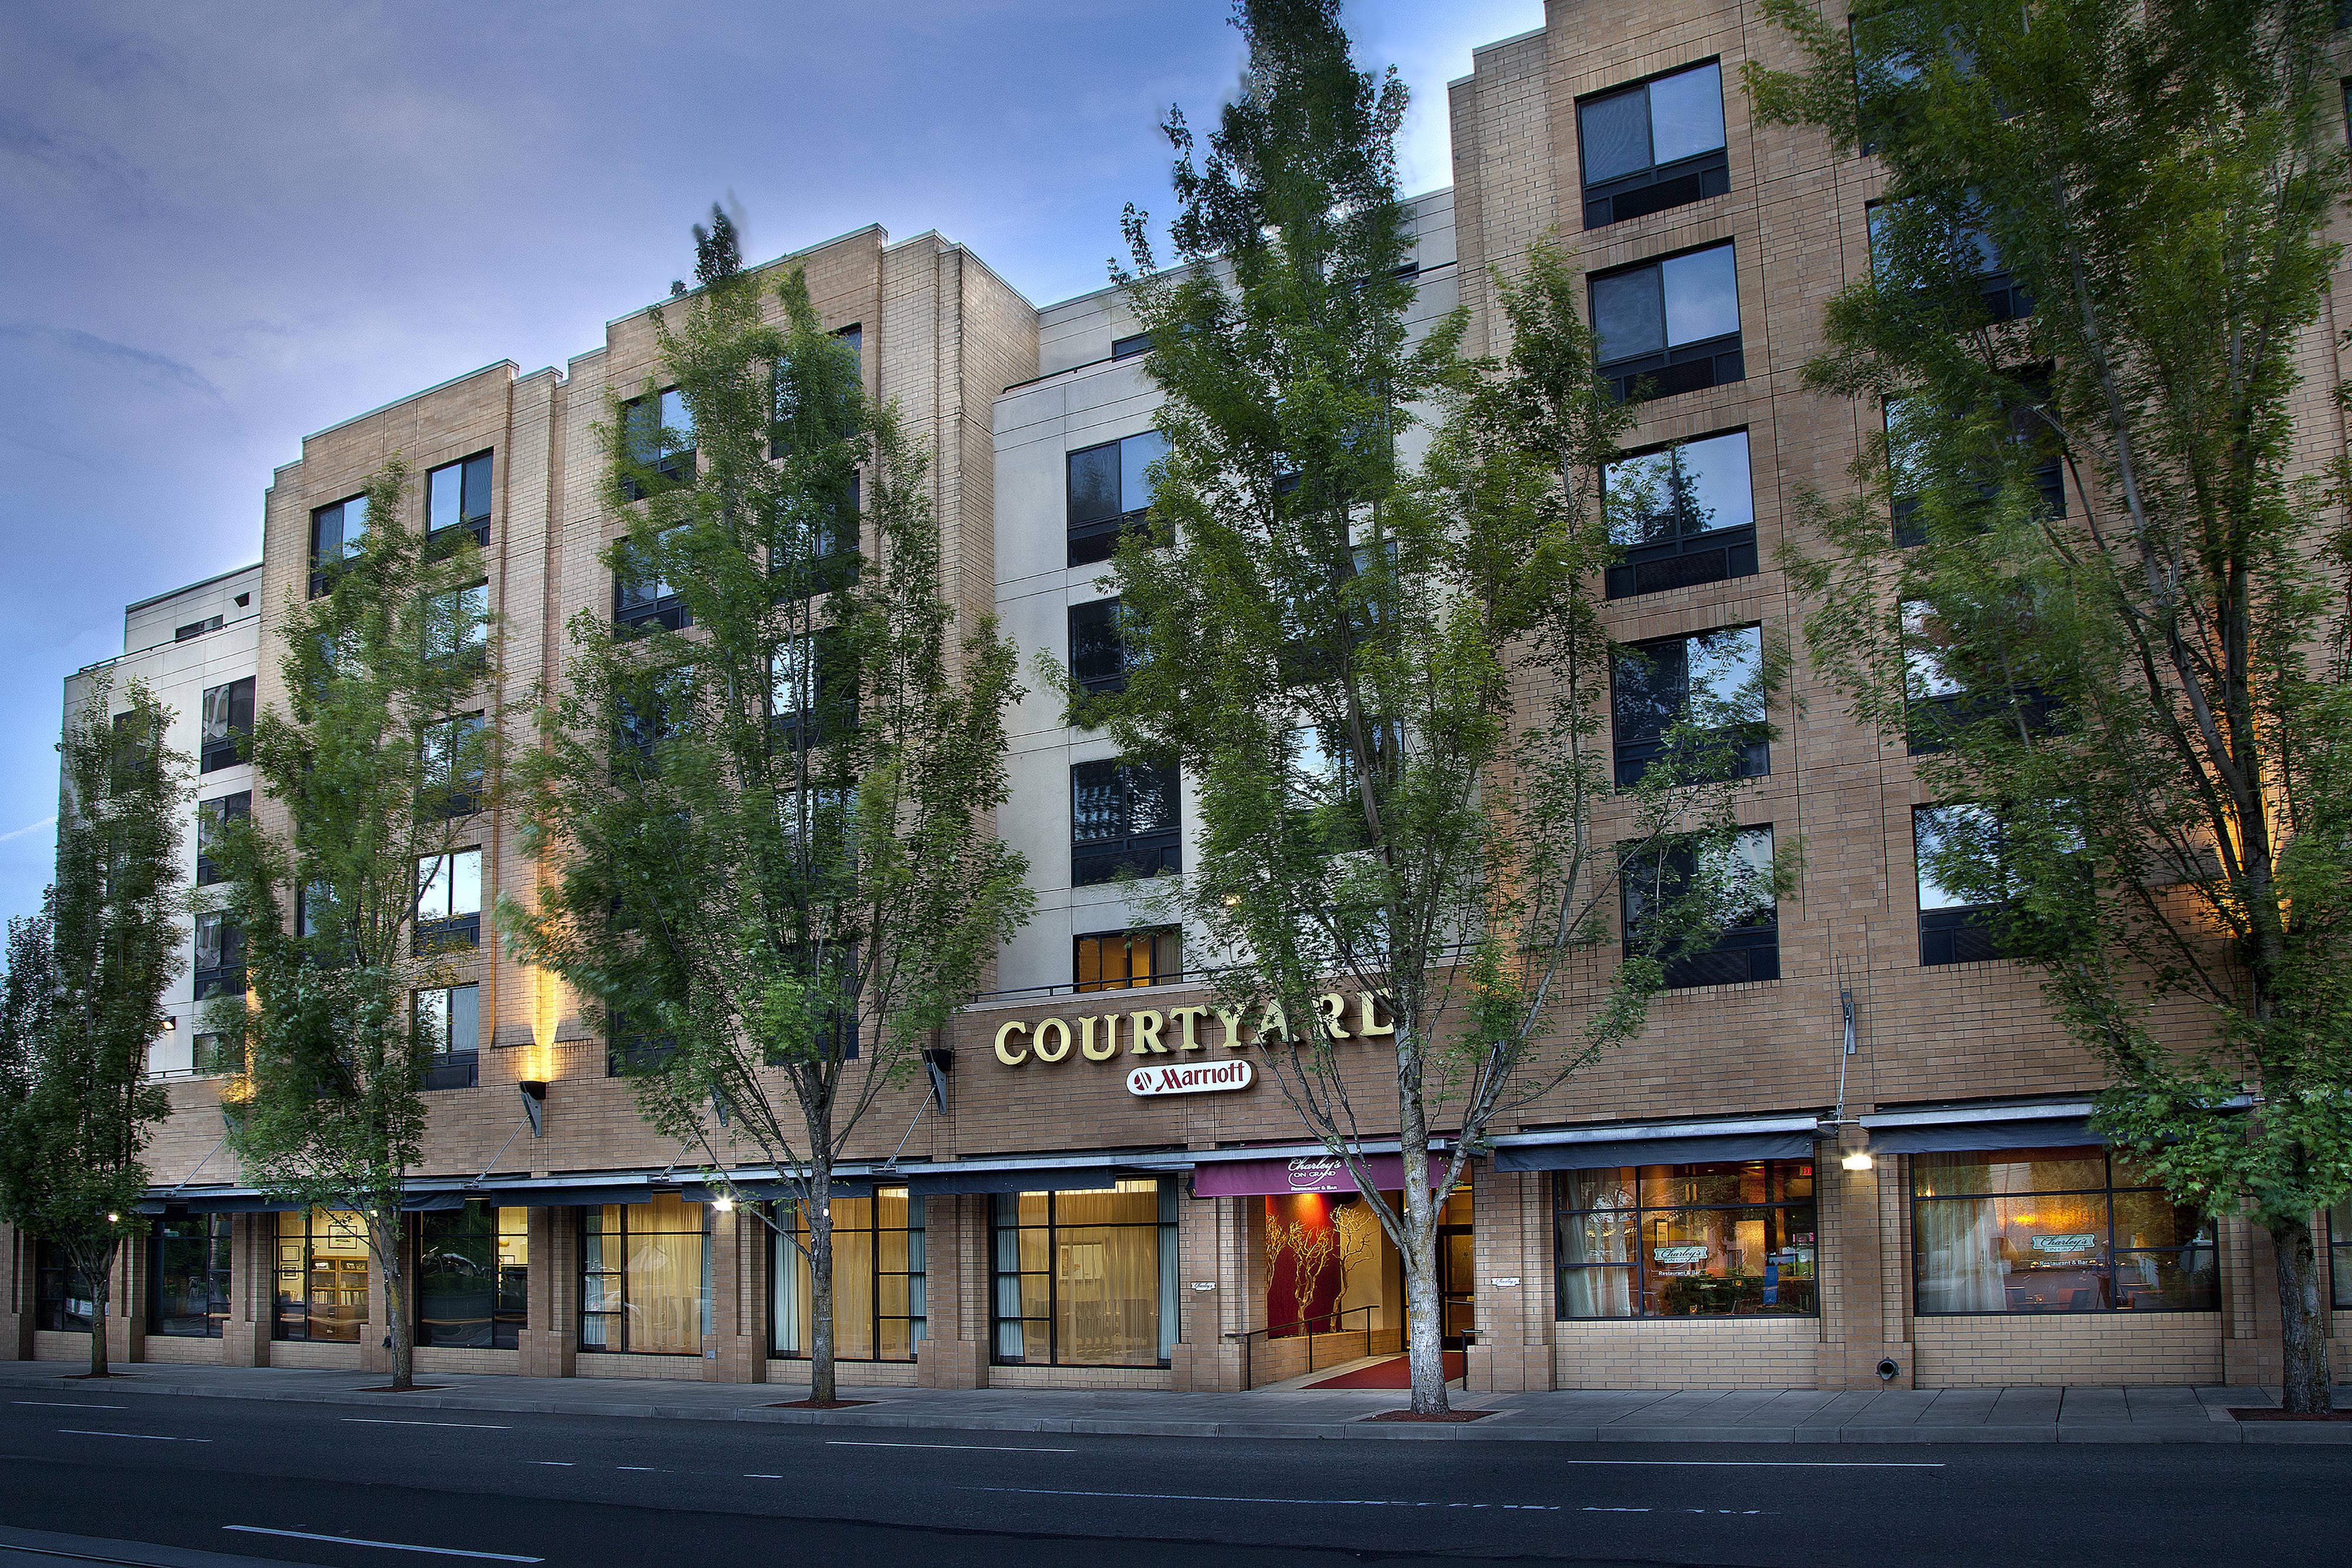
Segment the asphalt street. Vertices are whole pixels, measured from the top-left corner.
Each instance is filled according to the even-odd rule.
[[[2333,1563],[2351,1555],[2352,1448],[2089,1445],[1833,1447],[1256,1440],[1030,1435],[413,1410],[118,1393],[93,1391],[0,1399],[0,1525],[311,1564],[681,1564],[950,1563],[1048,1568],[1468,1562],[1754,1565]]]

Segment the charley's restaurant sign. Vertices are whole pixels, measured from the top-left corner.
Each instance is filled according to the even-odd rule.
[[[1005,1022],[994,1033],[994,1056],[1003,1067],[1055,1066],[1072,1058],[1105,1063],[1118,1058],[1180,1057],[1211,1051],[1244,1051],[1253,1046],[1294,1040],[1294,1030],[1279,1001],[1267,1001],[1255,1008],[1231,1009],[1199,1005]],[[1139,1096],[1219,1092],[1249,1088],[1255,1077],[1247,1061],[1196,1058],[1191,1061],[1130,1063],[1126,1082],[1129,1092]],[[1394,1036],[1394,1027],[1371,992],[1358,993],[1352,999],[1336,991],[1317,997],[1307,1030],[1333,1041]]]

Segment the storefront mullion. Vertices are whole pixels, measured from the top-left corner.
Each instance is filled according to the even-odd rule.
[[[711,1292],[709,1208],[665,1191],[644,1204],[612,1204],[580,1209],[580,1351],[630,1354],[698,1355],[710,1327]]]
[[[200,1214],[157,1220],[150,1243],[148,1333],[164,1336],[220,1338],[230,1310],[232,1217],[226,1214]]]
[[[835,1353],[842,1360],[908,1362],[926,1336],[928,1296],[925,1199],[901,1187],[879,1189],[870,1197],[832,1197]],[[804,1357],[813,1352],[814,1279],[806,1252],[808,1226],[795,1206],[785,1232],[772,1240],[774,1354],[787,1358]]]
[[[1003,1364],[1155,1367],[1170,1365],[1174,1340],[1177,1229],[1174,1188],[1165,1181],[1123,1180],[1108,1189],[1000,1193],[994,1198],[993,1360]]]
[[[416,1239],[415,1343],[420,1346],[516,1349],[527,1319],[530,1256],[528,1207],[500,1207],[474,1198],[460,1210],[424,1212],[417,1216]]]
[[[364,1218],[356,1212],[313,1209],[279,1212],[276,1228],[276,1299],[272,1337],[278,1340],[358,1343],[368,1317],[371,1264]]]
[[[1562,1170],[1556,1186],[1559,1271],[1556,1313],[1561,1319],[1811,1315],[1818,1312],[1816,1270],[1818,1218],[1811,1161],[1771,1160]]]

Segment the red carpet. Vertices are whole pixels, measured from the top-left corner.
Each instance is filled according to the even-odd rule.
[[[1316,1389],[1408,1389],[1411,1385],[1408,1356],[1400,1354],[1306,1386]],[[1442,1352],[1444,1378],[1450,1382],[1461,1379],[1465,1375],[1466,1363],[1464,1352]]]

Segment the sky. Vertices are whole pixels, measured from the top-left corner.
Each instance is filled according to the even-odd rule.
[[[62,679],[121,651],[122,606],[258,559],[264,489],[307,434],[504,358],[530,371],[601,345],[603,323],[658,300],[692,263],[689,225],[721,199],[740,215],[747,257],[764,260],[878,221],[898,240],[931,229],[966,246],[1039,305],[1102,287],[1125,203],[1166,213],[1169,148],[1157,128],[1171,102],[1205,127],[1239,76],[1241,41],[1217,0],[933,0],[862,5],[664,3],[258,5],[82,0],[0,7],[0,441],[17,479],[0,492],[0,535],[21,572],[18,613],[0,622],[0,917],[35,913],[53,862]],[[1472,48],[1542,25],[1542,0],[1355,0],[1346,14],[1361,65],[1398,68],[1414,99],[1399,151],[1408,193],[1451,183],[1444,84],[1470,71]]]

